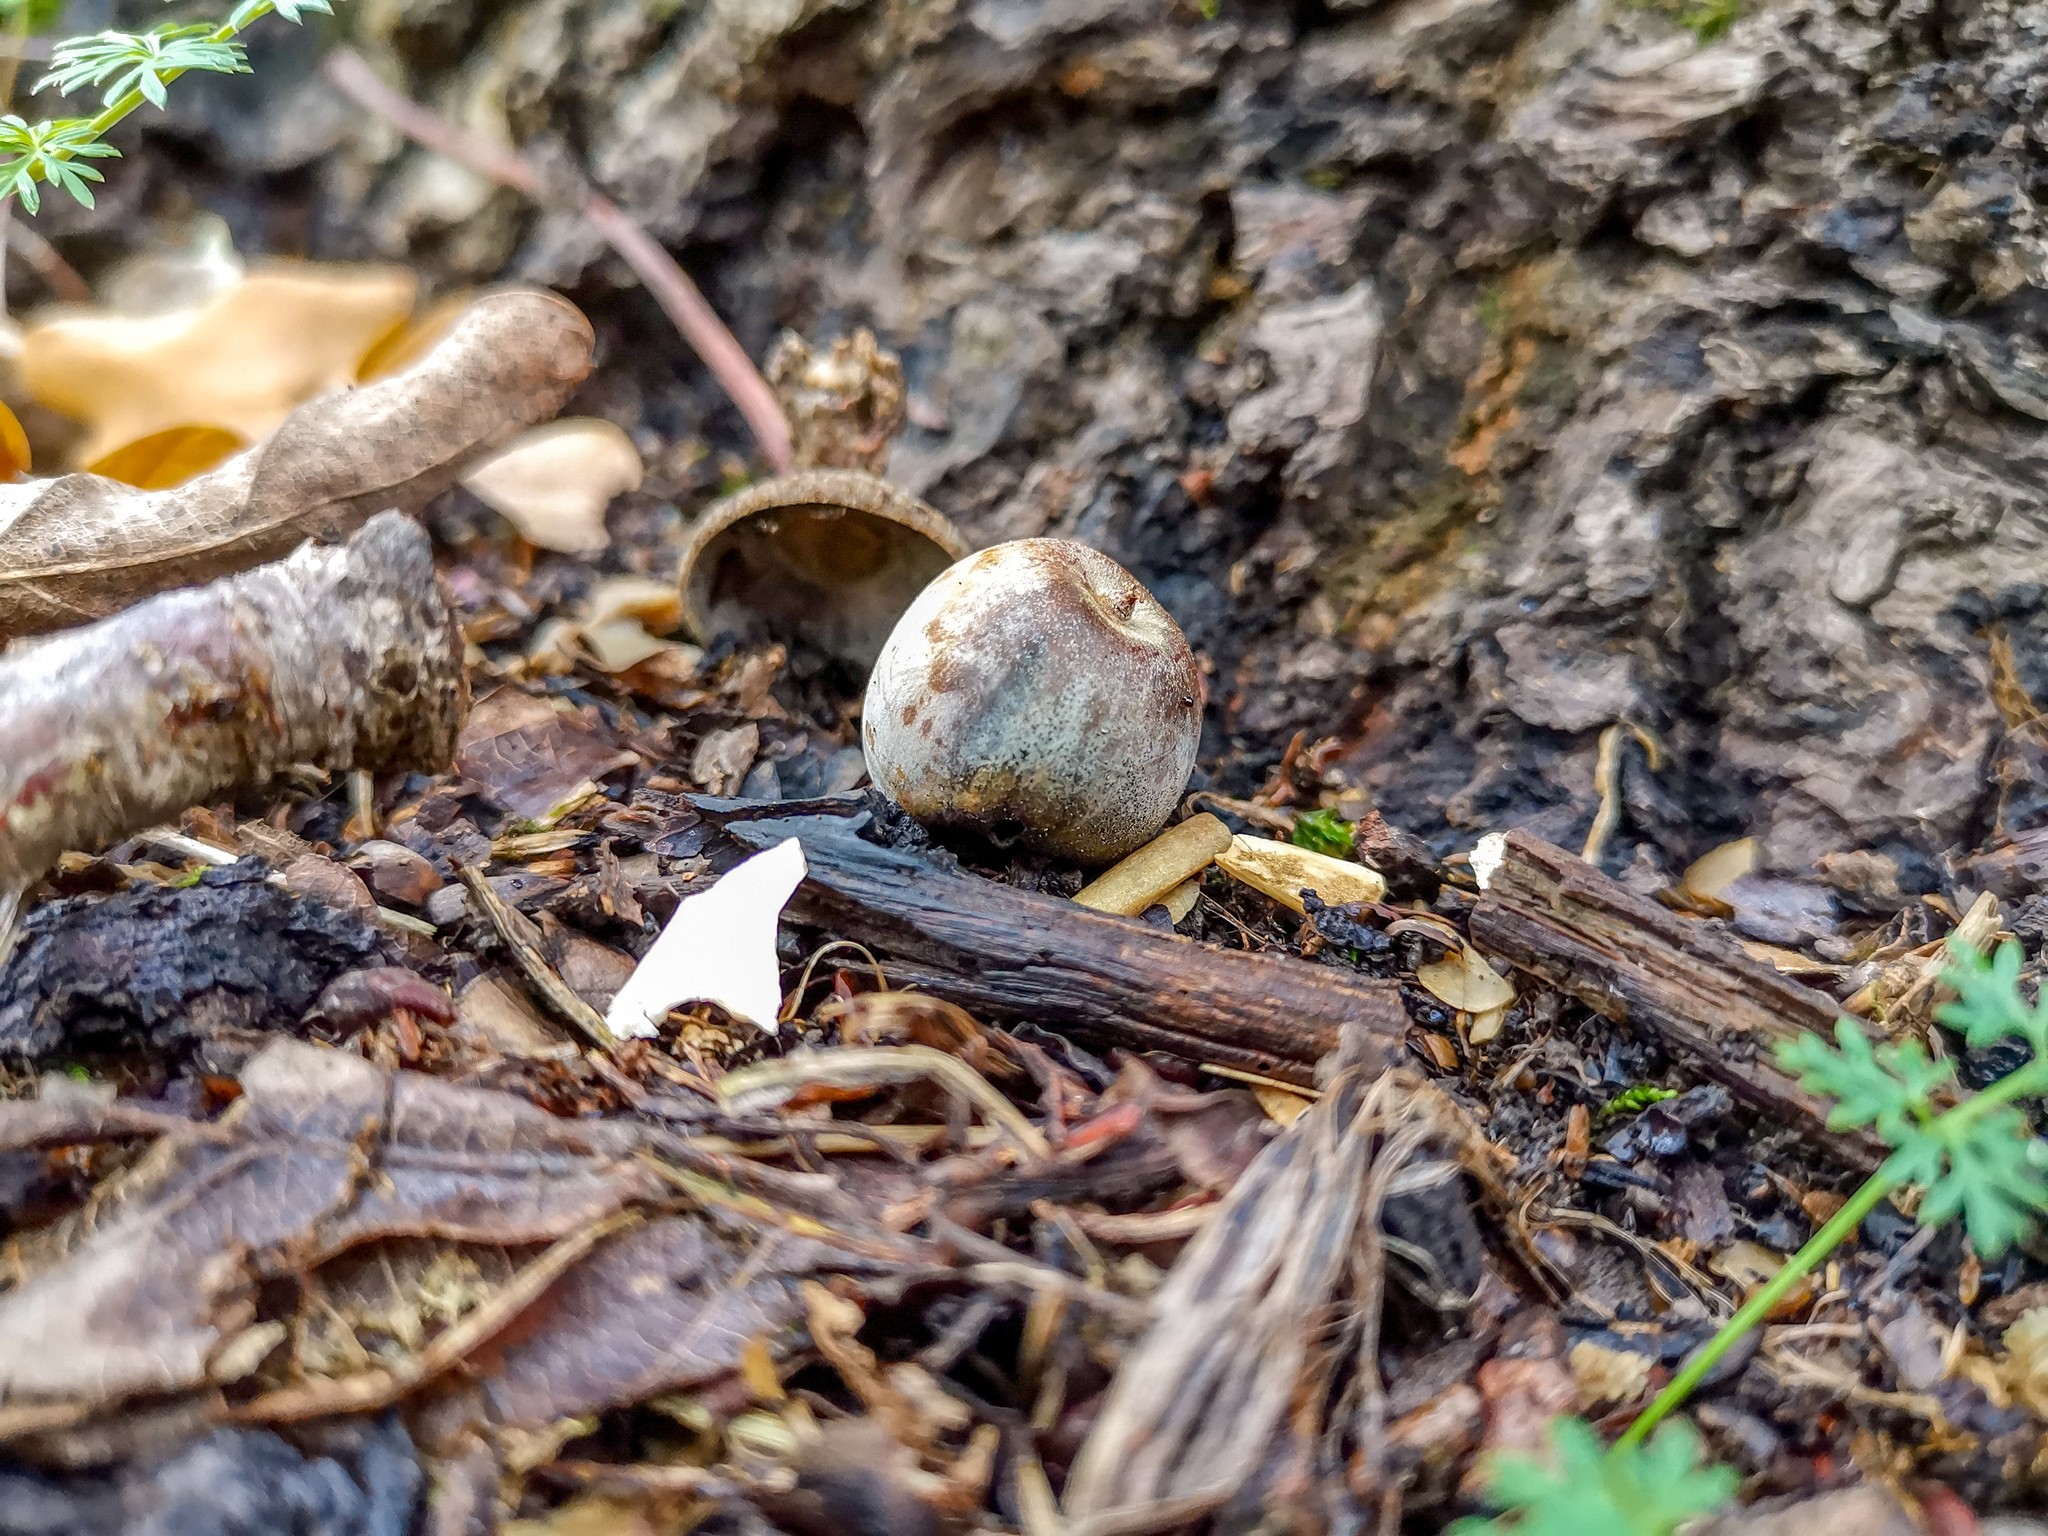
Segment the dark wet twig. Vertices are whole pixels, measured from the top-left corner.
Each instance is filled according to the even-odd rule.
[[[693,281],[662,246],[620,208],[599,193],[585,193],[579,211],[638,276],[739,409],[760,446],[764,460],[778,474],[788,474],[794,465],[789,425],[771,387]],[[413,141],[537,202],[545,198],[540,178],[530,163],[512,150],[477,138],[386,84],[360,54],[344,47],[329,54],[322,68],[326,79],[350,100],[395,127]]]

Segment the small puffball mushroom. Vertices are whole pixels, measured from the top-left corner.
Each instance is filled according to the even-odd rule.
[[[955,563],[926,588],[897,622],[872,672],[864,704],[863,744],[870,778],[884,794],[925,825],[966,829],[1087,865],[1112,861],[1158,834],[1182,796],[1195,760],[1206,689],[1182,631],[1155,598],[1117,562],[1082,544],[1062,539],[1028,539],[998,545]]]

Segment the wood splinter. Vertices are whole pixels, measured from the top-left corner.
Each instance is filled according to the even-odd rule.
[[[164,594],[99,623],[0,649],[0,720],[7,721],[8,747],[0,756],[0,959],[4,961],[10,910],[66,849],[97,848],[300,763],[331,770],[434,771],[448,766],[468,701],[462,640],[436,582],[427,534],[405,516],[385,512],[343,546],[302,548],[284,560],[202,586]]]

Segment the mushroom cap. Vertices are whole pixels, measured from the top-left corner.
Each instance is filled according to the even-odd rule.
[[[1156,835],[1179,802],[1194,764],[1206,690],[1192,653],[1174,619],[1126,569],[1096,550],[1067,539],[1027,539],[991,547],[950,566],[911,604],[891,634],[871,675],[864,706],[863,745],[870,776],[877,788],[926,825],[967,829],[1090,865],[1111,861]]]
[[[924,502],[862,471],[814,468],[753,486],[719,501],[694,527],[682,553],[679,577],[686,627],[703,643],[730,632],[750,641],[800,640],[862,668],[872,665],[895,621],[922,588],[971,547],[947,519]]]

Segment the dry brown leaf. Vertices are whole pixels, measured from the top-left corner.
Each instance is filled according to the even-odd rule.
[[[92,308],[54,309],[28,326],[23,336],[22,381],[33,399],[89,427],[76,458],[88,463],[129,442],[199,418],[260,439],[295,408],[320,395],[353,383],[364,352],[413,310],[418,281],[403,267],[268,263],[196,306],[147,317]]]
[[[310,535],[343,535],[383,509],[416,510],[454,481],[474,459],[555,412],[589,370],[593,333],[579,311],[553,294],[522,289],[482,298],[423,363],[402,376],[304,404],[259,447],[180,487],[149,493],[83,473],[0,489],[0,641],[101,618],[155,591],[195,583],[281,557]]]
[[[605,513],[615,496],[639,488],[645,471],[639,454],[627,434],[613,423],[593,418],[573,418],[531,430],[467,472],[462,486],[508,519],[530,544],[567,553],[593,553],[608,545]]]
[[[249,446],[247,437],[225,428],[200,425],[171,427],[118,448],[87,465],[84,472],[120,482],[144,490],[161,490],[178,486],[214,468]]]
[[[1418,983],[1451,1008],[1476,1015],[1484,1015],[1496,1010],[1503,1010],[1515,1000],[1515,988],[1473,948],[1465,946],[1458,953],[1418,967],[1415,974]]]

